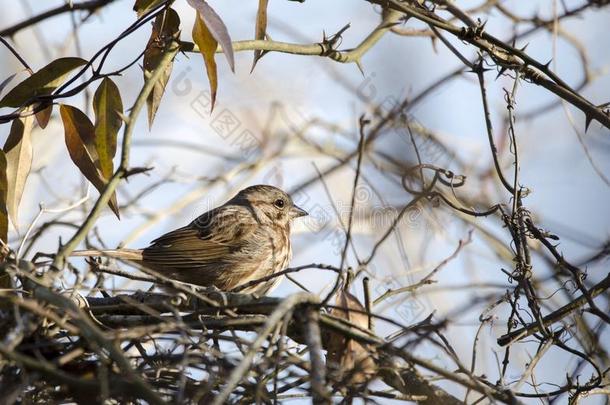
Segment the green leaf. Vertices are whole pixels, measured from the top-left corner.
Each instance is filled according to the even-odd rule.
[[[187,0],[190,6],[197,10],[199,16],[202,20],[204,25],[208,31],[221,46],[224,54],[231,69],[234,73],[234,55],[231,38],[225,25],[222,20],[212,7],[208,5],[206,1],[202,0]]]
[[[267,14],[268,0],[259,0],[259,4],[257,12],[256,22],[255,27],[255,39],[260,40],[265,39],[266,35],[267,21]],[[263,51],[259,50],[254,50],[254,57],[251,69],[251,73],[253,71],[258,61],[263,55]]]
[[[6,171],[7,173],[7,160],[4,151],[0,150],[0,239],[4,244],[8,245],[8,216],[6,202],[7,198],[8,185]]]
[[[153,24],[153,29],[144,54],[144,73],[145,79],[159,64],[166,48],[173,40],[179,38],[180,28],[180,20],[178,14],[172,9],[168,9],[157,16]],[[148,117],[149,128],[151,128],[158,108],[165,90],[166,85],[171,75],[173,64],[173,60],[165,69],[161,76],[156,82],[150,94],[147,99]]]
[[[62,104],[60,107],[60,114],[64,125],[65,141],[69,154],[72,160],[82,173],[96,188],[101,194],[107,182],[99,169],[99,158],[94,144],[95,138],[95,133],[94,126],[86,115],[78,109],[72,106]],[[109,201],[109,205],[113,212],[120,218],[115,193]]]
[[[33,109],[29,108],[24,111],[29,116],[13,120],[9,134],[3,148],[6,160],[6,173],[7,185],[6,206],[10,218],[15,228],[18,229],[18,209],[23,193],[27,179],[31,169],[33,152],[31,136],[34,121],[34,117],[31,113]]]
[[[94,129],[94,140],[95,148],[99,157],[99,161],[100,169],[104,178],[109,179],[113,173],[113,159],[116,153],[117,139],[117,135],[122,123],[123,106],[119,90],[115,83],[110,78],[104,78],[94,95],[93,104],[94,111],[96,118]]]
[[[152,9],[165,1],[166,0],[136,0],[132,10],[136,11],[138,17],[140,17],[148,11]]]
[[[218,43],[207,28],[199,13],[197,13],[192,33],[193,40],[198,46],[203,57],[210,86],[211,100],[211,111],[213,110],[216,98],[218,84],[217,73],[217,67],[214,56]]]
[[[26,101],[32,97],[51,94],[60,84],[64,82],[68,74],[73,70],[88,63],[86,60],[75,57],[58,58],[53,61],[17,85],[0,100],[0,107],[12,107],[16,108],[22,106]]]

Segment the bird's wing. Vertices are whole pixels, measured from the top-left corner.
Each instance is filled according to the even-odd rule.
[[[238,209],[236,210],[216,209],[204,214],[188,225],[170,232],[154,240],[148,248],[144,249],[144,262],[154,267],[163,267],[176,269],[197,267],[218,266],[227,263],[231,252],[240,248],[247,237],[255,230],[256,224],[248,213]]]

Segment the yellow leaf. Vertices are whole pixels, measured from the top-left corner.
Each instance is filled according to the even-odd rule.
[[[259,4],[257,12],[256,22],[255,27],[255,39],[260,40],[265,39],[266,34],[267,20],[267,14],[268,0],[259,0]],[[254,50],[254,57],[251,69],[251,73],[253,71],[259,59],[263,56],[263,52],[260,50]]]
[[[196,13],[196,17],[192,32],[193,40],[198,46],[203,57],[206,68],[208,79],[210,85],[211,99],[211,111],[213,110],[217,92],[218,81],[217,80],[217,66],[214,58],[218,43],[209,31],[199,13]]]
[[[11,220],[16,229],[18,229],[18,209],[24,189],[26,181],[31,169],[33,148],[32,147],[31,135],[34,121],[31,108],[27,108],[24,112],[27,116],[13,120],[9,134],[3,148],[6,159],[6,176],[8,189],[6,199],[6,206]]]
[[[72,160],[82,173],[96,188],[101,194],[107,182],[99,169],[99,159],[94,144],[94,129],[93,125],[85,114],[78,109],[72,106],[62,104],[60,107],[60,114],[64,125],[65,141],[69,154]],[[108,204],[116,216],[120,218],[116,199],[116,195],[113,195]]]
[[[220,45],[231,70],[234,72],[234,52],[230,35],[223,21],[211,6],[204,0],[187,0],[188,4],[195,9],[209,32],[212,36]]]

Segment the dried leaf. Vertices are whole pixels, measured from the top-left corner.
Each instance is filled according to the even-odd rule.
[[[199,16],[201,17],[205,26],[209,32],[220,45],[231,69],[234,73],[234,55],[231,38],[225,25],[221,18],[218,15],[204,0],[187,0],[190,6],[198,11]]]
[[[94,181],[97,182],[97,177],[101,178],[101,168],[98,155],[95,146],[95,135],[94,126],[86,115],[77,108],[72,106],[60,104],[60,112],[65,132],[66,141],[71,158],[77,165],[86,178],[90,180],[95,185]],[[83,156],[77,159],[74,157],[82,152]],[[77,163],[77,160],[84,162],[81,164]],[[81,151],[81,145],[83,150]]]
[[[6,203],[7,201],[8,184],[6,172],[7,172],[7,160],[4,151],[0,150],[0,239],[4,244],[8,244],[8,215]]]
[[[140,17],[147,12],[165,1],[166,0],[136,0],[132,10],[136,11],[138,17]]]
[[[338,296],[336,306],[331,312],[332,315],[346,320],[355,325],[368,330],[369,318],[366,313],[366,310],[355,296],[346,291],[342,291]]]
[[[259,4],[257,12],[256,22],[255,29],[255,39],[260,40],[265,39],[266,34],[267,22],[267,12],[268,0],[259,0]],[[251,68],[251,72],[253,71],[258,61],[263,55],[263,51],[259,50],[254,50],[254,56],[253,63]]]
[[[104,78],[94,95],[93,104],[96,119],[94,129],[94,138],[95,148],[99,157],[99,163],[100,169],[104,178],[109,179],[113,173],[113,159],[116,153],[117,137],[118,132],[122,124],[122,119],[120,115],[123,111],[123,106],[119,90],[115,83],[110,78]]]
[[[211,101],[211,111],[213,110],[216,98],[218,82],[217,77],[217,66],[214,57],[217,46],[217,42],[210,32],[201,18],[199,13],[197,13],[192,34],[194,42],[198,45],[200,51],[203,57],[206,68],[208,79],[210,85]]]
[[[32,163],[32,155],[33,151],[31,137],[34,120],[34,118],[31,114],[32,108],[27,108],[24,113],[29,114],[25,117],[13,120],[9,134],[3,148],[6,160],[6,175],[7,183],[6,206],[10,218],[15,228],[18,229],[18,209],[22,196],[28,175],[29,175]]]
[[[53,61],[17,85],[0,100],[0,107],[19,107],[32,97],[51,94],[66,78],[71,71],[86,64],[86,60],[75,57],[58,58]]]
[[[377,368],[374,349],[367,345],[364,345],[354,340],[337,333],[331,333],[327,339],[326,346],[328,352],[327,363],[329,370],[329,374],[333,375],[336,380],[344,380],[343,382],[349,384],[360,384],[368,382],[377,372]],[[339,294],[336,304],[329,314],[345,320],[364,329],[368,329],[369,320],[365,309],[360,303],[356,297],[345,290]]]
[[[144,54],[144,72],[145,78],[157,67],[164,53],[166,46],[179,37],[180,29],[180,20],[178,14],[172,9],[168,9],[157,16],[153,24],[153,29]],[[147,99],[148,117],[149,128],[152,127],[153,121],[165,90],[166,85],[172,72],[173,62],[166,67],[166,69],[154,85],[153,89]]]
[[[95,132],[93,124],[83,112],[72,106],[62,104],[60,107],[60,114],[64,125],[65,137],[65,141],[70,157],[82,173],[96,188],[100,192],[102,192],[107,182],[103,176],[99,168],[99,158],[95,146]],[[109,202],[110,209],[119,217],[118,207],[114,193]]]
[[[35,116],[39,126],[43,129],[46,128],[51,116],[53,108],[53,104],[49,104],[48,106],[41,110],[36,113]]]

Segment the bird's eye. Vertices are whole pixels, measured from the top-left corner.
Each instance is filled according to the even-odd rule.
[[[285,203],[283,199],[277,199],[274,203],[275,206],[280,209],[284,207]]]

